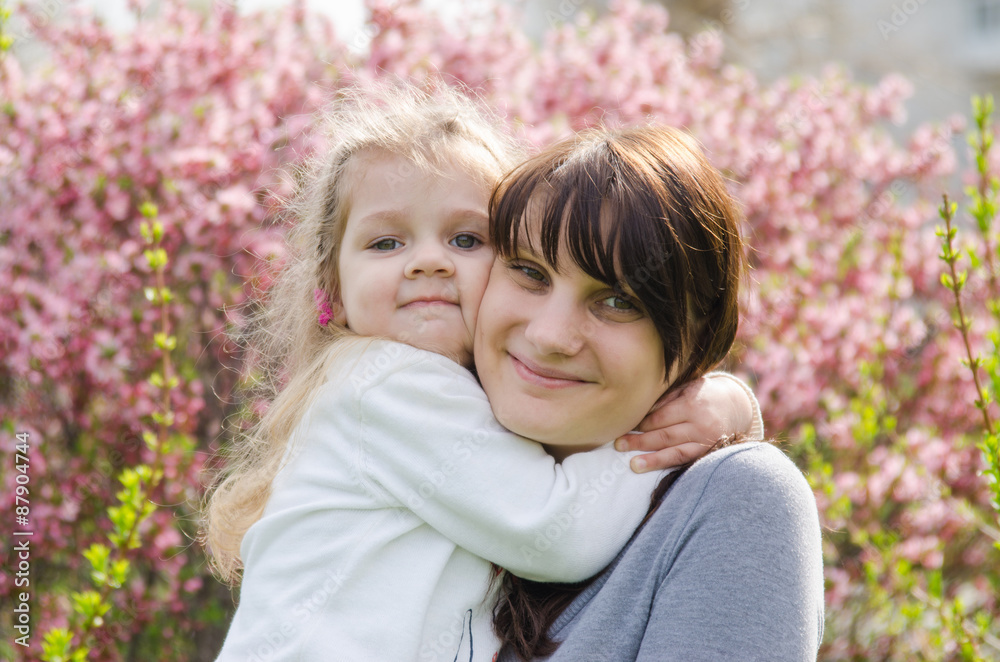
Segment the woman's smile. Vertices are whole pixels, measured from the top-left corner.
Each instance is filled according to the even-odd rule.
[[[582,385],[588,382],[570,373],[552,368],[545,367],[528,359],[525,355],[519,355],[509,352],[508,355],[514,370],[519,377],[528,383],[549,389],[558,389],[569,388]]]

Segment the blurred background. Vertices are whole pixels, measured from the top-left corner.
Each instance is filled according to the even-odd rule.
[[[534,2],[189,0],[0,0],[0,443],[6,451],[0,472],[5,512],[16,512],[18,485],[30,488],[30,516],[0,530],[5,572],[0,573],[0,659],[212,661],[219,648],[238,593],[213,578],[199,535],[199,502],[227,441],[226,422],[238,426],[258,410],[237,396],[253,380],[231,335],[241,325],[241,306],[265,289],[283,257],[283,202],[292,190],[291,171],[318,143],[312,120],[332,94],[345,85],[392,74],[426,85],[441,78],[466,84],[502,113],[516,134],[536,147],[593,123],[632,124],[653,120],[684,127],[700,141],[743,205],[753,278],[742,299],[740,336],[726,367],[751,383],[762,405],[767,431],[804,472],[816,496],[823,526],[827,613],[821,660],[1000,660],[1000,409],[1000,233],[996,224],[1000,168],[991,95],[1000,97],[1000,0],[693,0],[688,2],[552,0]],[[33,530],[29,634],[7,609],[21,594],[11,572],[15,537]]]
[[[671,29],[687,37],[708,30],[721,32],[725,43],[725,60],[750,68],[765,81],[796,74],[818,74],[833,62],[848,68],[858,80],[873,84],[889,73],[903,74],[914,86],[914,94],[907,106],[912,123],[943,118],[965,106],[972,93],[1000,95],[1000,0],[839,0],[664,0],[659,3],[670,11]],[[537,42],[549,28],[571,21],[577,12],[605,13],[608,2],[589,0],[500,0],[522,11],[524,31]],[[341,40],[361,45],[366,13],[363,0],[309,0],[308,7],[331,18]],[[135,22],[125,0],[86,0],[80,4],[90,7],[116,29],[129,29]],[[482,0],[428,0],[425,5],[448,20],[490,4]],[[281,0],[233,0],[243,13],[282,6]],[[32,58],[31,44],[22,44],[20,54],[27,59]],[[48,1],[40,4],[56,7],[60,3]]]

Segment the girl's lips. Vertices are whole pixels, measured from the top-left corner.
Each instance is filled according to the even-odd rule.
[[[418,308],[438,306],[454,306],[454,303],[448,301],[437,299],[439,300],[417,300],[404,305],[403,308]]]
[[[401,308],[422,308],[442,306],[457,306],[458,304],[454,301],[442,296],[427,296],[414,299],[401,306]]]
[[[519,358],[513,354],[509,354],[515,372],[526,382],[548,388],[568,388],[582,384],[586,382],[571,374],[537,365],[525,359]]]

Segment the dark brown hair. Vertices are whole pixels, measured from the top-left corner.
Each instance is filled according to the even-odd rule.
[[[591,129],[551,146],[508,173],[495,190],[490,201],[491,239],[502,259],[513,259],[522,240],[533,241],[525,226],[526,210],[540,229],[537,245],[529,246],[557,270],[561,242],[573,260],[588,276],[635,294],[659,333],[668,373],[676,363],[680,369],[671,391],[704,374],[724,358],[734,341],[738,324],[738,289],[745,269],[740,227],[743,216],[719,172],[708,162],[693,138],[674,128],[651,126],[621,130]],[[551,654],[559,645],[548,637],[549,627],[587,584],[548,584],[524,580],[503,572],[503,595],[494,610],[494,628],[503,643],[524,660]],[[653,496],[647,520],[679,473],[675,471],[663,480]]]

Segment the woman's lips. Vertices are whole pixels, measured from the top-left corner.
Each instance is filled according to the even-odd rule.
[[[567,388],[579,385],[586,382],[569,373],[537,365],[527,359],[519,357],[513,354],[509,354],[511,361],[516,372],[524,381],[547,388]]]

